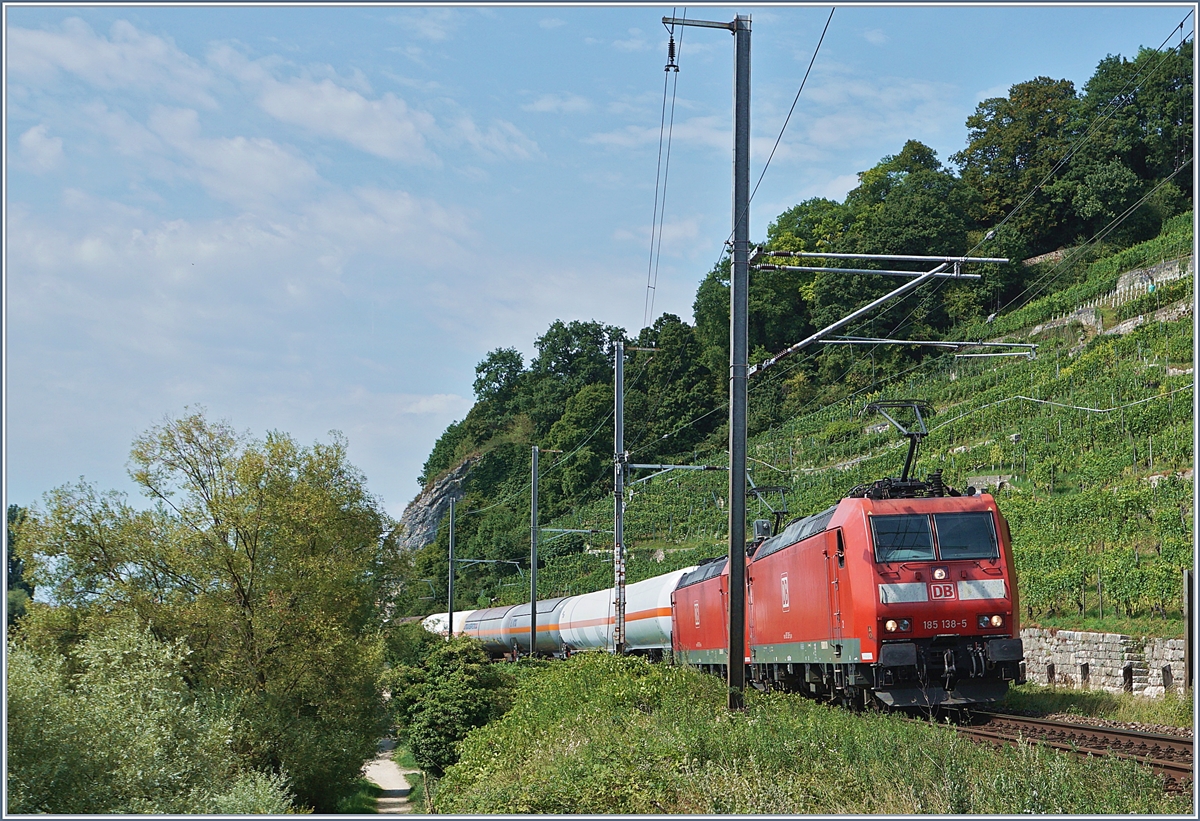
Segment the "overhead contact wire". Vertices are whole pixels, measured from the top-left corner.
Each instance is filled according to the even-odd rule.
[[[662,192],[662,208],[659,213],[657,244],[657,250],[653,254],[654,263],[653,268],[653,284],[648,286],[648,310],[644,316],[644,327],[648,326],[654,311],[654,303],[656,295],[658,273],[661,261],[661,248],[663,237],[663,228],[665,220],[666,201],[673,132],[673,125],[678,79],[677,70],[673,77],[669,124],[668,126],[666,159],[663,171]],[[677,48],[677,58],[681,56],[683,33],[681,30]],[[686,16],[686,6],[683,14]]]
[[[663,147],[666,118],[666,107],[667,86],[671,65],[669,56],[669,62],[664,74],[664,82],[662,111],[660,117],[660,133],[656,171],[655,201],[651,224],[650,249],[647,274],[647,287],[644,310],[643,327],[648,327],[653,308],[654,295],[657,285],[657,273],[655,233],[657,226],[658,236],[658,258],[661,259],[661,228],[665,213],[666,194],[674,113],[678,78],[678,68],[676,67],[674,82],[672,87],[670,129],[666,131],[667,153],[666,170],[663,169]],[[662,210],[659,209],[660,181],[662,194]],[[680,32],[679,48],[681,53],[682,32]],[[674,37],[673,25],[669,30]],[[675,7],[671,17],[675,16]],[[686,17],[686,6],[683,15]]]

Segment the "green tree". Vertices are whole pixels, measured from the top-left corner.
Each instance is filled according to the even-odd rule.
[[[980,103],[966,122],[968,130],[968,146],[951,157],[960,170],[962,180],[980,195],[972,215],[984,226],[994,225],[1030,196],[1011,221],[1018,231],[1029,238],[1031,248],[1035,253],[1052,249],[1073,240],[1077,229],[1073,219],[1069,194],[1050,186],[1034,191],[1067,153],[1069,146],[1078,133],[1078,102],[1073,82],[1039,77],[1033,80],[1013,85],[1007,97],[990,98]]]
[[[594,322],[571,321],[567,324],[557,319],[536,342],[537,354],[530,366],[533,389],[523,397],[525,408],[535,424],[536,435],[544,437],[564,410],[567,400],[587,385],[612,382],[613,353],[616,340],[623,337],[623,329]]]
[[[854,222],[842,239],[842,250],[867,254],[953,255],[965,253],[972,221],[968,215],[973,193],[940,163],[934,151],[918,141],[908,140],[897,155],[884,157],[876,166],[859,174],[859,185],[848,194],[845,201],[854,208]],[[821,273],[815,279],[812,309],[814,325],[821,328],[843,317],[862,304],[897,287],[898,282],[889,277],[860,274]],[[903,323],[904,335],[919,338],[938,334],[947,324],[942,297],[928,295],[932,289],[927,288],[900,300],[894,301],[864,320],[858,331],[864,335],[891,336]],[[875,357],[893,365],[919,357],[919,351],[895,349],[875,352]],[[826,352],[822,358],[828,363],[848,361],[858,354],[843,352]],[[870,262],[852,261],[836,267],[897,267],[889,263],[873,266]]]
[[[570,504],[594,499],[611,489],[614,395],[612,382],[586,385],[568,399],[560,417],[551,428],[547,439],[549,448],[563,451],[562,463],[550,473],[550,465],[541,465],[540,469],[548,473],[542,485],[546,491],[545,497],[539,495],[539,511],[551,517],[568,509]]]
[[[1133,61],[1117,55],[1109,55],[1100,61],[1095,72],[1085,85],[1080,107],[1081,116],[1087,123],[1095,123],[1095,136],[1088,141],[1091,152],[1117,159],[1143,180],[1161,180],[1192,155],[1193,42],[1189,40],[1177,47],[1160,51],[1143,47]],[[1191,174],[1176,177],[1187,198],[1191,200]]]
[[[418,479],[420,485],[425,488],[440,475],[452,468],[462,457],[464,448],[469,448],[475,444],[469,434],[466,420],[451,423],[436,441]]]
[[[131,476],[157,506],[136,512],[117,493],[99,493],[83,482],[48,493],[45,511],[34,511],[19,548],[40,581],[50,587],[59,606],[77,611],[84,635],[120,612],[134,611],[164,637],[185,640],[193,651],[187,662],[189,678],[202,686],[238,696],[243,718],[237,745],[255,770],[289,773],[302,803],[331,810],[373,752],[385,718],[376,685],[382,661],[376,613],[390,543],[379,540],[387,520],[358,471],[346,460],[346,441],[336,433],[331,444],[302,448],[283,433],[271,433],[257,442],[197,412],[153,428],[135,441],[131,456]],[[53,631],[54,620],[44,616],[32,630]]]
[[[522,356],[514,347],[492,350],[475,368],[476,378],[473,386],[477,401],[493,401],[505,409],[513,399],[523,371],[524,365]]]
[[[626,411],[627,449],[635,450],[640,461],[664,460],[691,453],[720,423],[719,414],[710,413],[716,405],[719,390],[726,387],[725,381],[716,379],[705,361],[705,352],[696,330],[673,314],[664,314],[638,336],[637,346],[658,349],[652,352],[629,351],[626,369]]]
[[[32,599],[34,588],[24,577],[24,563],[16,551],[16,546],[22,526],[27,516],[27,509],[11,503],[7,509],[6,543],[7,559],[6,594],[8,623],[10,627],[25,614],[27,606]]]

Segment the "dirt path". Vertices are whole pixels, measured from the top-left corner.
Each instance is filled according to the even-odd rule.
[[[382,814],[402,814],[416,811],[420,812],[422,808],[414,808],[408,799],[412,789],[403,774],[419,772],[411,769],[403,769],[392,760],[395,743],[392,739],[385,739],[380,742],[378,756],[364,767],[364,777],[381,787],[383,791],[377,801],[377,811]]]

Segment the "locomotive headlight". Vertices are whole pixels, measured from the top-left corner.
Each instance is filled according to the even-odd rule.
[[[907,632],[911,630],[911,621],[906,618],[899,620],[899,630],[902,632]]]
[[[937,567],[933,569],[933,578],[940,581],[946,579],[948,575],[948,569],[944,567]]]
[[[990,618],[985,615],[980,615],[977,620],[978,626],[981,629],[989,627],[990,623]]]
[[[897,621],[893,619],[888,619],[884,625],[885,631],[890,632],[896,632],[899,626]]]
[[[999,627],[1003,626],[1004,621],[1003,616],[998,614],[991,616],[990,622],[992,627]]]

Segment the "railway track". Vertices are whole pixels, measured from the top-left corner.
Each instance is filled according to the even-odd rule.
[[[1052,748],[1079,755],[1108,755],[1135,760],[1148,765],[1164,777],[1168,792],[1190,790],[1193,779],[1193,743],[1191,738],[1056,721],[972,710],[969,720],[965,717],[954,725],[958,732],[980,742],[998,744],[1013,744],[1021,740],[1038,742]]]

